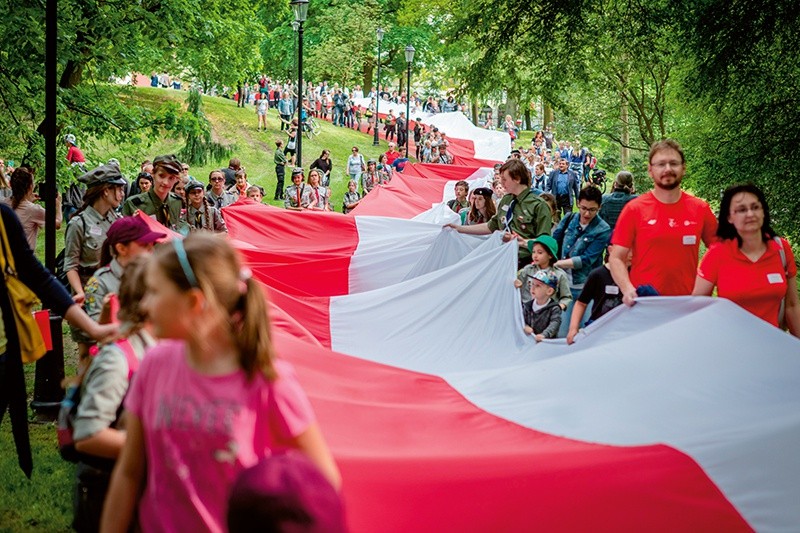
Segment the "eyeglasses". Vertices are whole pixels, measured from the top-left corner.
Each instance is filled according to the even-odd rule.
[[[599,208],[590,208],[583,206],[579,205],[578,207],[581,212],[585,212],[591,214],[597,213],[599,210]]]
[[[739,207],[733,210],[733,214],[738,215],[744,215],[748,213],[748,212],[752,212],[756,214],[763,211],[763,206],[759,205],[755,205],[748,207]]]
[[[680,168],[684,165],[681,161],[677,160],[672,160],[674,161],[660,162],[651,164],[654,168],[663,169],[669,167],[676,168]]]
[[[224,178],[211,178],[210,181],[213,182],[219,182],[224,181]]]

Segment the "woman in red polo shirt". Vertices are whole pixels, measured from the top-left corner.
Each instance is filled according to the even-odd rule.
[[[723,194],[720,208],[717,234],[719,241],[710,247],[700,263],[694,289],[692,295],[711,295],[715,286],[718,296],[729,299],[760,318],[778,327],[781,302],[785,300],[785,324],[791,334],[800,338],[800,301],[797,290],[797,269],[790,245],[785,239],[776,236],[770,225],[769,209],[762,191],[753,184],[730,186]]]

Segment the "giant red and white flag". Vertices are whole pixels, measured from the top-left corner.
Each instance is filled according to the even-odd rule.
[[[343,473],[349,524],[353,531],[619,530],[786,531],[800,523],[800,462],[795,451],[800,431],[800,342],[759,321],[728,301],[705,298],[645,298],[633,308],[619,308],[588,328],[573,347],[556,340],[537,344],[523,334],[519,295],[513,287],[517,244],[503,244],[499,234],[486,238],[465,237],[437,224],[383,217],[291,212],[245,204],[224,209],[233,240],[270,295],[279,351],[295,364]]]

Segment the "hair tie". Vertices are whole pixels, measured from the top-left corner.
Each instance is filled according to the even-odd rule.
[[[199,288],[198,282],[190,263],[181,238],[172,238],[172,243],[179,263],[187,281],[192,288]]]

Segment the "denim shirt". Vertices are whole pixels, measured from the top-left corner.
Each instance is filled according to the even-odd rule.
[[[591,271],[602,264],[602,255],[609,242],[611,230],[609,226],[600,216],[596,216],[588,225],[585,230],[581,231],[580,226],[580,213],[575,213],[571,216],[564,217],[553,232],[553,237],[558,241],[563,237],[561,255],[560,259],[573,259],[572,279],[571,288],[577,288],[582,287]]]

